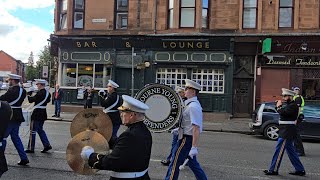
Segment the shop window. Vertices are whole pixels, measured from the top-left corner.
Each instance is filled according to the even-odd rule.
[[[78,69],[77,86],[79,87],[83,86],[87,87],[89,86],[93,86],[93,64],[78,64]]]
[[[192,72],[192,80],[197,82],[197,83],[201,84],[202,88],[203,89],[199,92],[206,93],[210,93],[223,94],[224,92],[224,82],[225,78],[224,71],[223,69],[193,69]]]
[[[66,63],[64,64],[63,62],[62,67],[62,76],[61,80],[62,78],[61,86],[72,87],[76,87],[77,64]]]
[[[67,29],[67,2],[69,1],[65,0],[60,0],[59,3],[60,1],[59,9],[60,7],[59,12],[60,19],[59,28],[60,30],[65,29]]]
[[[176,61],[187,61],[188,59],[188,53],[182,52],[177,52],[173,54],[173,60]]]
[[[180,27],[195,27],[195,0],[180,0]]]
[[[305,100],[320,100],[320,79],[303,79],[302,88],[302,92],[301,92]]]
[[[168,26],[169,30],[171,28],[173,28],[173,23],[174,15],[173,17],[174,9],[174,0],[168,0]]]
[[[244,0],[243,3],[243,28],[256,28],[257,12],[257,0]]]
[[[202,0],[202,4],[203,2],[202,7],[202,28],[209,28],[209,19],[208,21],[209,17],[208,19],[209,15],[209,8],[208,10],[209,6],[209,1],[207,0]]]
[[[84,0],[74,0],[74,23],[73,21],[74,25],[73,24],[74,28],[81,29],[83,29],[84,25]]]
[[[187,70],[185,69],[179,69],[163,68],[159,68],[158,70],[157,68],[156,79],[156,83],[163,84],[167,85],[173,88],[174,90],[176,86],[178,86],[183,87],[185,83],[184,81],[187,77]]]
[[[155,55],[156,62],[157,61],[169,61],[170,59],[170,54],[167,52],[157,52]]]
[[[115,27],[117,29],[127,29],[128,23],[128,0],[116,0],[116,10],[115,15],[116,13],[115,19],[116,17],[115,22],[116,22]]]
[[[111,79],[111,68],[108,68],[102,64],[95,64],[95,73],[94,78],[95,76],[94,83],[94,87],[97,88],[105,88],[107,85],[108,80]]]
[[[291,28],[293,25],[293,8],[294,8],[293,4],[293,0],[280,0],[279,13],[279,27],[282,28]]]

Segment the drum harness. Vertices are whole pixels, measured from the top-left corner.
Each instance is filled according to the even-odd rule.
[[[116,106],[118,104],[119,100],[119,95],[117,95],[117,99],[115,103],[108,107],[103,110],[104,113],[116,112],[119,110],[112,110],[112,108]]]
[[[19,90],[20,88],[19,93],[19,94],[18,98],[8,104],[12,107],[10,108],[12,108],[15,109],[13,108],[17,109],[22,107],[20,106],[12,106],[19,101],[21,97],[23,90],[20,86]]]

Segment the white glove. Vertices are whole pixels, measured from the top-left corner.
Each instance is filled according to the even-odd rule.
[[[179,131],[179,126],[178,128],[172,129],[171,132],[172,134],[177,135],[178,135]]]
[[[100,90],[99,91],[99,96],[100,94],[105,95],[105,91],[102,89]]]
[[[189,156],[192,158],[197,155],[198,155],[198,151],[197,147],[192,147],[189,153]]]
[[[81,156],[83,160],[88,160],[91,154],[94,153],[94,149],[90,146],[87,146],[83,147],[81,152]]]

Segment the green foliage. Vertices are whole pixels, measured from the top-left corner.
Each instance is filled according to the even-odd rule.
[[[39,60],[36,62],[36,66],[35,68],[38,74],[39,78],[42,78],[42,72],[43,66],[49,66],[49,72],[50,78],[47,79],[49,83],[50,83],[50,86],[53,86],[54,75],[50,69],[52,69],[54,64],[54,57],[50,55],[50,51],[49,46],[44,46],[44,47],[39,56]],[[50,81],[51,79],[51,82],[49,82]]]
[[[38,72],[37,72],[35,67],[27,65],[26,68],[26,78],[27,82],[29,80],[33,81],[33,80],[38,78],[38,74],[39,76]]]

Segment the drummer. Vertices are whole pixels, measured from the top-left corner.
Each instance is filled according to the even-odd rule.
[[[95,169],[107,170],[111,170],[111,175],[110,179],[150,179],[148,173],[148,169],[151,153],[152,141],[152,137],[150,132],[146,126],[143,122],[144,117],[146,110],[150,108],[145,104],[138,100],[126,95],[122,95],[123,102],[122,106],[117,109],[121,112],[121,119],[123,124],[128,127],[116,140],[115,142],[110,141],[110,147],[112,150],[111,154],[105,155],[94,153],[94,149],[92,147],[88,146],[83,147],[81,154],[82,158],[87,161],[88,159],[89,166]]]
[[[113,125],[112,138],[116,138],[117,136],[117,132],[119,129],[121,124],[121,120],[119,110],[117,109],[121,104],[121,99],[119,95],[117,94],[116,90],[119,86],[118,84],[111,80],[109,80],[107,86],[107,94],[99,94],[101,98],[101,106],[105,108],[103,112],[107,113],[111,120]]]

